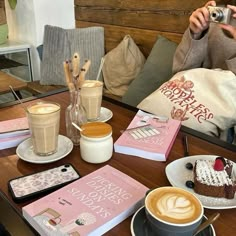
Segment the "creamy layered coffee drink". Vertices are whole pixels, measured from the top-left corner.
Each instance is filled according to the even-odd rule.
[[[162,187],[164,188],[159,188],[149,193],[145,200],[145,205],[148,210],[156,219],[173,224],[186,224],[191,223],[199,219],[203,214],[203,209],[201,204],[199,200],[192,194],[182,189],[173,187]]]
[[[58,139],[60,119],[60,105],[55,103],[48,103],[39,103],[31,105],[27,108],[27,113],[29,125],[31,132],[31,136],[34,152],[38,155],[46,156],[55,153],[57,150]]]
[[[101,106],[103,90],[103,83],[99,81],[93,80],[86,80],[83,84],[81,88],[81,101],[86,111],[88,121],[95,121],[99,119],[100,115]]]

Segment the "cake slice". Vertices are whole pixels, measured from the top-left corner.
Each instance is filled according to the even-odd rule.
[[[194,191],[199,194],[207,196],[222,198],[233,199],[235,194],[236,189],[236,185],[235,181],[232,176],[233,170],[233,162],[222,157],[217,157],[216,160],[196,160],[194,167]]]

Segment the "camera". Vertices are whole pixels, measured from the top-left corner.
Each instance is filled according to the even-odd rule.
[[[231,9],[223,7],[218,7],[208,6],[208,8],[210,15],[210,21],[217,23],[228,24],[229,24],[231,16]]]

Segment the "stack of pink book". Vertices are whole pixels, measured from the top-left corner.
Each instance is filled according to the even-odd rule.
[[[27,117],[22,117],[24,118],[20,118],[3,121],[0,122],[0,150],[8,148],[15,147],[19,144],[26,139],[30,137],[30,133],[28,123]]]

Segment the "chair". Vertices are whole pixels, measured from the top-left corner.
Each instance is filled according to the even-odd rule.
[[[41,65],[41,77],[40,81],[34,81],[28,83],[28,90],[34,94],[39,94],[52,91],[52,90],[57,89],[65,88],[67,85],[65,79],[64,73],[63,62],[71,58],[75,52],[79,52],[81,63],[82,65],[86,59],[91,59],[91,64],[90,69],[86,75],[87,79],[95,79],[99,68],[101,59],[104,55],[105,50],[104,47],[104,27],[94,27],[69,29],[65,29],[58,27],[54,26],[46,25],[44,29],[44,37],[43,44],[38,47],[39,56],[42,58]]]

